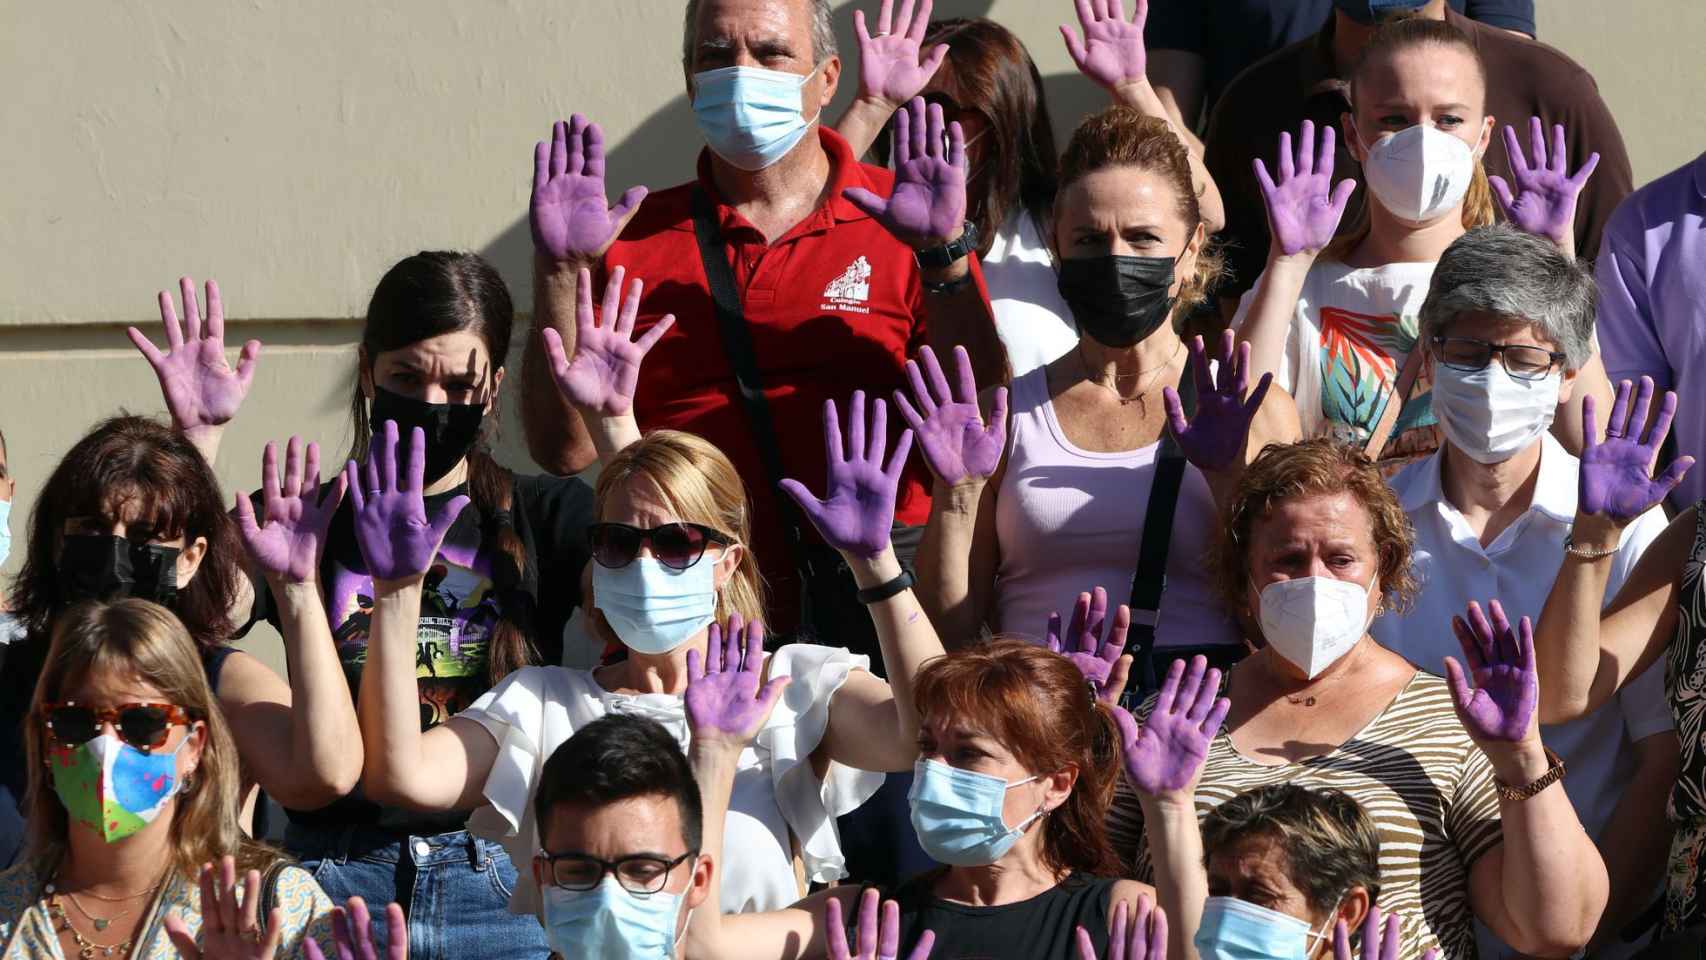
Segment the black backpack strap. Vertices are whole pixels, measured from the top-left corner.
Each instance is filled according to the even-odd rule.
[[[1187,462],[1170,428],[1164,427],[1153,481],[1147,504],[1137,563],[1132,579],[1129,603],[1131,622],[1125,649],[1134,656],[1136,687],[1128,687],[1127,695],[1155,689],[1157,682],[1152,656],[1166,582],[1166,572],[1175,514]],[[1188,362],[1177,387],[1187,417],[1195,412],[1195,382]]]
[[[734,276],[729,265],[713,203],[703,188],[694,188],[692,204],[695,235],[713,303],[723,349],[733,371],[774,501],[778,506],[795,565],[802,579],[802,604],[809,602],[809,593],[803,587],[811,578],[811,563],[804,548],[802,518],[795,503],[779,486],[785,475],[776,429],[763,386],[751,337]],[[802,606],[800,622],[803,626],[811,624],[810,610]]]

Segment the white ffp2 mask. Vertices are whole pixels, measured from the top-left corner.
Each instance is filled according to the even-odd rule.
[[[1317,576],[1278,581],[1263,588],[1260,594],[1260,622],[1265,640],[1278,653],[1313,679],[1346,654],[1364,634],[1369,620],[1367,605],[1370,588],[1356,582]]]
[[[1465,195],[1473,178],[1476,157],[1471,148],[1460,139],[1429,125],[1416,125],[1365,146],[1366,156],[1362,164],[1365,179],[1370,190],[1385,209],[1402,220],[1419,223],[1435,219],[1455,208]]]
[[[1432,409],[1447,439],[1462,452],[1482,464],[1503,462],[1526,448],[1552,425],[1561,387],[1561,374],[1556,371],[1537,381],[1514,380],[1500,365],[1490,362],[1483,369],[1467,373],[1437,362],[1431,394]]]

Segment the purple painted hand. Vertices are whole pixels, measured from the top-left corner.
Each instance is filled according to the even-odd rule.
[[[320,491],[319,445],[308,442],[304,456],[297,436],[288,440],[284,475],[281,483],[278,468],[276,443],[268,442],[263,453],[263,498],[264,524],[258,525],[250,495],[237,493],[235,511],[240,535],[257,568],[269,579],[292,583],[314,582],[331,521],[344,495],[348,479],[341,472],[325,492]]]
[[[1125,0],[1075,0],[1078,19],[1083,32],[1083,39],[1068,25],[1061,25],[1060,29],[1070,56],[1081,73],[1103,88],[1112,91],[1129,83],[1147,82],[1146,71],[1147,56],[1144,41],[1144,28],[1148,11],[1148,0],[1135,0],[1131,20],[1126,20],[1123,6]]]
[[[855,947],[850,949],[847,943],[844,912],[839,898],[831,898],[827,901],[825,920],[830,960],[898,960],[900,945],[899,914],[898,902],[882,901],[880,926],[878,915],[879,892],[874,888],[866,888],[861,895]],[[908,960],[927,960],[935,940],[934,932],[926,930],[919,937],[913,949],[907,956]]]
[[[1306,120],[1302,123],[1294,155],[1290,133],[1281,132],[1278,165],[1280,180],[1274,182],[1261,158],[1252,161],[1267,211],[1274,253],[1288,257],[1306,253],[1313,258],[1333,239],[1357,182],[1347,179],[1334,186],[1335,130],[1330,126],[1322,128],[1318,152],[1313,121]]]
[[[1667,391],[1644,442],[1640,437],[1640,431],[1647,423],[1655,387],[1650,377],[1641,378],[1632,413],[1629,409],[1630,381],[1620,381],[1602,442],[1598,440],[1596,402],[1591,393],[1583,398],[1584,441],[1579,472],[1579,510],[1589,515],[1604,515],[1621,527],[1666,498],[1695,462],[1693,457],[1681,456],[1656,478],[1651,471],[1668,433],[1678,404],[1675,392]]]
[[[885,467],[883,458],[887,445],[886,403],[876,399],[868,426],[865,413],[866,399],[863,391],[854,391],[849,410],[850,436],[844,452],[839,419],[833,401],[825,401],[823,416],[828,477],[826,499],[818,500],[803,484],[788,478],[780,482],[828,544],[844,554],[867,558],[877,556],[889,547],[898,487],[913,440],[912,430],[903,431]]]
[[[1045,637],[1047,648],[1068,658],[1092,686],[1099,701],[1111,705],[1117,702],[1126,687],[1133,658],[1124,652],[1131,617],[1129,607],[1123,604],[1119,606],[1112,624],[1107,629],[1105,643],[1103,639],[1109,596],[1103,587],[1098,586],[1090,593],[1081,593],[1075,603],[1069,629],[1063,638],[1061,631],[1061,618],[1058,612],[1051,614]]]
[[[248,340],[242,349],[235,371],[228,365],[225,353],[223,308],[217,283],[206,281],[207,311],[205,321],[201,318],[193,280],[187,276],[179,279],[186,323],[181,324],[170,292],[162,290],[157,297],[168,348],[163,353],[137,327],[127,327],[127,335],[155,372],[174,425],[184,432],[223,425],[236,415],[250,387],[261,346],[260,340]]]
[[[916,98],[895,113],[893,142],[894,188],[888,201],[862,188],[845,189],[844,197],[885,227],[894,236],[916,250],[933,249],[960,238],[965,220],[967,170],[964,137],[958,122],[944,125],[942,107]]]
[[[1468,605],[1468,619],[1453,617],[1452,626],[1468,662],[1476,687],[1470,688],[1463,669],[1455,658],[1445,657],[1446,674],[1458,716],[1476,743],[1514,743],[1536,734],[1538,679],[1530,619],[1523,617],[1514,631],[1497,599],[1490,602],[1491,622],[1474,601]]]
[[[386,420],[363,467],[351,460],[344,469],[355,519],[356,538],[368,572],[375,582],[419,579],[428,571],[448,530],[471,499],[459,495],[441,506],[433,517],[428,518],[423,495],[425,448],[424,430],[413,428],[405,462],[398,463],[399,436],[396,422]]]
[[[625,192],[615,206],[607,206],[603,136],[599,126],[576,113],[570,121],[554,123],[552,142],[539,142],[535,148],[533,189],[530,204],[530,224],[536,251],[551,260],[585,264],[600,260],[647,195],[647,189],[638,185]]]
[[[1554,124],[1551,155],[1548,157],[1541,118],[1531,117],[1531,156],[1524,157],[1514,126],[1506,125],[1503,132],[1514,181],[1519,192],[1515,194],[1505,179],[1495,175],[1487,178],[1504,217],[1523,231],[1552,240],[1561,247],[1573,250],[1573,235],[1578,197],[1597,166],[1601,155],[1593,152],[1575,175],[1569,175],[1566,166],[1568,157],[1565,128]]]
[[[1168,931],[1166,913],[1146,895],[1140,895],[1137,901],[1135,919],[1128,924],[1128,902],[1121,899],[1116,905],[1109,940],[1109,950],[1106,960],[1166,960]],[[1079,960],[1098,960],[1092,938],[1084,927],[1080,926],[1076,930]]]
[[[643,358],[676,321],[673,314],[663,316],[636,340],[632,338],[644,283],[638,277],[631,282],[625,301],[621,295],[625,269],[616,266],[606,283],[602,309],[603,325],[598,324],[591,302],[592,274],[587,268],[580,268],[577,288],[576,342],[572,359],[567,356],[559,333],[547,326],[541,334],[554,380],[563,396],[580,410],[603,417],[621,417],[632,413],[633,399]]]
[[[1400,918],[1396,913],[1383,916],[1379,908],[1371,905],[1365,917],[1362,933],[1362,960],[1398,960],[1401,943],[1401,932]],[[1334,960],[1354,960],[1347,924],[1341,919],[1335,924],[1334,939]]]
[[[782,676],[761,684],[765,659],[763,653],[764,627],[758,622],[746,625],[738,613],[730,616],[726,629],[717,623],[710,624],[703,665],[698,650],[687,651],[688,685],[684,699],[691,735],[696,740],[720,740],[743,745],[750,742],[768,719],[790,679]]]
[[[1196,781],[1210,745],[1231,706],[1229,700],[1217,697],[1221,679],[1220,670],[1207,668],[1206,657],[1195,656],[1187,669],[1184,660],[1173,661],[1149,716],[1141,728],[1128,711],[1115,707],[1114,714],[1122,734],[1124,762],[1128,779],[1134,788],[1150,797],[1189,792]]]
[[[914,0],[901,0],[898,17],[893,16],[893,0],[881,0],[875,36],[868,31],[864,12],[856,9],[854,17],[860,60],[860,98],[879,101],[896,109],[922,92],[945,59],[949,49],[947,44],[937,44],[926,57],[921,50],[933,8],[933,0],[920,0],[914,13]]]
[[[940,482],[950,487],[969,482],[980,484],[994,473],[1005,447],[1008,393],[1006,387],[998,388],[993,397],[990,421],[986,425],[980,413],[970,358],[964,347],[954,348],[959,395],[956,399],[930,346],[921,349],[918,360],[908,360],[906,368],[916,409],[901,389],[894,392],[896,408],[918,439],[927,464]]]
[[[337,960],[379,960],[379,953],[373,941],[370,913],[361,897],[351,896],[346,907],[334,907],[332,925]],[[387,944],[384,956],[386,960],[407,960],[408,950],[407,922],[401,906],[395,902],[386,906]],[[317,944],[311,937],[303,940],[304,960],[327,960]]]
[[[1249,342],[1239,344],[1234,352],[1234,333],[1229,329],[1223,334],[1216,360],[1218,364],[1218,381],[1212,376],[1202,338],[1195,337],[1190,348],[1190,359],[1196,390],[1196,413],[1187,421],[1181,398],[1172,387],[1163,387],[1164,406],[1170,428],[1187,460],[1203,472],[1221,471],[1242,462],[1251,423],[1260,409],[1272,382],[1272,374],[1264,374],[1253,393],[1246,398],[1250,351]]]

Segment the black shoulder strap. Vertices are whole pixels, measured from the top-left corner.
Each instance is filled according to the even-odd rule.
[[[1170,428],[1164,427],[1153,481],[1147,504],[1138,558],[1132,581],[1130,599],[1131,625],[1125,649],[1133,654],[1140,689],[1153,689],[1156,679],[1153,674],[1152,652],[1159,620],[1162,597],[1166,588],[1166,571],[1173,523],[1186,465],[1186,460]],[[1187,415],[1194,413],[1196,397],[1191,367],[1188,362],[1177,387]]]
[[[696,239],[714,306],[723,348],[734,374],[756,445],[765,470],[774,501],[780,510],[795,565],[802,578],[810,578],[810,565],[803,546],[801,518],[792,500],[779,488],[785,474],[775,425],[763,388],[753,344],[732,270],[729,265],[713,204],[703,189],[694,189],[692,205]],[[801,624],[811,624],[809,611],[801,609]]]

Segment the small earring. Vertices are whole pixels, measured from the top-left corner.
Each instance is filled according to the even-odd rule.
[[[195,771],[193,769],[186,772],[181,779],[181,784],[180,788],[181,792],[187,793],[193,790],[196,782],[194,775]]]

